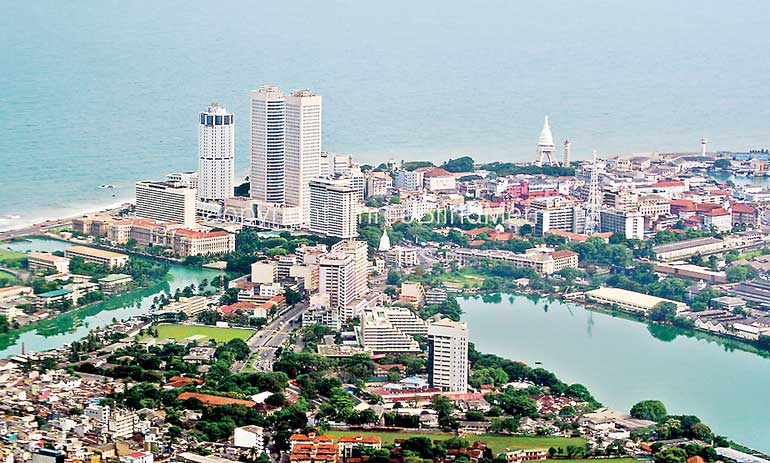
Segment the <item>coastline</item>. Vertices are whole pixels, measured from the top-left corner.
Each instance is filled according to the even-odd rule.
[[[74,213],[52,218],[48,215],[43,215],[27,218],[12,219],[4,218],[0,218],[0,234],[10,234],[37,227],[44,227],[48,224],[70,221],[83,215],[108,212],[117,209],[121,209],[132,202],[133,198],[125,198],[114,202],[98,205],[89,206],[85,205],[80,208],[72,207]],[[29,236],[35,233],[31,232],[17,237]]]

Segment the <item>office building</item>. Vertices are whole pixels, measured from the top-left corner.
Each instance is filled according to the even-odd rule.
[[[368,285],[367,281],[369,272],[368,247],[366,241],[352,240],[345,240],[332,245],[332,251],[345,253],[353,257],[355,264],[355,297],[362,297],[367,291]]]
[[[76,257],[82,258],[86,262],[92,263],[105,266],[109,268],[121,267],[127,264],[129,259],[128,255],[118,253],[84,246],[72,246],[64,250],[65,257],[71,260]]]
[[[460,259],[461,265],[469,265],[486,261],[495,261],[507,263],[518,268],[531,268],[540,275],[548,275],[556,273],[565,268],[578,268],[578,254],[568,250],[556,250],[549,248],[538,247],[531,248],[520,254],[505,250],[487,250],[467,248],[458,249],[455,253]]]
[[[255,449],[254,454],[259,455],[264,451],[264,432],[262,427],[251,425],[234,428],[233,443],[235,447],[244,448]]]
[[[345,239],[351,239],[357,237],[357,217],[359,206],[356,190],[352,187],[347,179],[341,178],[319,178],[310,182],[310,231],[318,234]]]
[[[433,387],[439,388],[448,392],[458,392],[463,393],[467,392],[468,380],[468,333],[466,324],[446,319],[442,319],[428,326],[429,384]]]
[[[365,180],[365,198],[368,198],[380,196],[385,196],[388,192],[389,189],[393,187],[393,182],[391,176],[385,172],[373,172],[371,171],[367,173]]]
[[[185,186],[190,188],[197,189],[198,187],[199,177],[197,172],[186,171],[184,172],[179,172],[171,173],[166,175],[166,180],[169,182],[179,183]]]
[[[566,204],[560,204],[546,207],[534,210],[535,236],[543,236],[552,230],[561,230],[576,233],[582,233],[585,227],[586,213],[585,209],[578,205]],[[535,207],[537,201],[533,201],[531,207]]]
[[[285,130],[286,106],[285,98],[279,87],[272,85],[265,85],[251,92],[250,151],[250,194],[251,198],[271,203],[285,203]]]
[[[213,102],[210,107],[199,115],[198,138],[198,197],[203,201],[223,200],[232,196],[234,191],[235,147],[235,128],[234,115],[221,106]]]
[[[285,97],[285,200],[288,205],[300,207],[302,214],[302,223],[308,224],[310,220],[310,181],[321,175],[322,119],[322,97],[313,93],[308,89],[296,91]]]
[[[623,210],[603,209],[601,212],[601,231],[621,234],[627,239],[633,239],[642,240],[644,237],[644,215],[640,212]]]
[[[333,252],[322,256],[319,260],[319,294],[325,294],[329,296],[329,304],[333,307],[338,307],[346,311],[356,296],[356,262],[352,255],[340,252]],[[348,318],[349,313],[345,312],[343,313],[344,318]]]
[[[424,171],[416,170],[408,171],[410,170],[401,169],[396,172],[395,184],[396,188],[405,189],[405,190],[414,191],[420,190],[423,186],[424,180]]]
[[[168,182],[141,181],[136,183],[136,206],[135,213],[137,217],[152,219],[168,222],[175,222],[189,228],[196,227],[196,199],[197,193],[196,189],[186,186],[181,183]]]
[[[31,252],[27,254],[28,264],[28,269],[33,272],[44,271],[42,272],[52,271],[56,273],[67,273],[69,270],[69,259],[46,252]]]
[[[335,331],[340,331],[342,324],[340,308],[331,306],[328,294],[316,294],[310,297],[309,306],[302,314],[302,326],[305,327],[317,324]]]

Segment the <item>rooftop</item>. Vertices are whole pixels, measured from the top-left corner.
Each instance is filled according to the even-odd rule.
[[[105,258],[118,258],[127,257],[127,255],[110,251],[84,246],[71,246],[73,247],[66,248],[64,252],[71,252],[84,254],[94,256]]]

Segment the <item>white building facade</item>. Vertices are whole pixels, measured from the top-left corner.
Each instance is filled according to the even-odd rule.
[[[468,382],[468,333],[466,324],[447,319],[443,319],[428,325],[429,380],[430,385],[448,392],[458,392],[463,393],[467,392]]]
[[[358,193],[349,183],[349,179],[327,179],[319,178],[310,182],[310,219],[309,228],[311,232],[344,239],[351,239],[357,237],[357,216],[359,208]]]
[[[285,197],[285,130],[286,108],[285,97],[279,87],[272,85],[265,85],[251,92],[250,151],[250,198],[272,203],[284,203]]]
[[[179,183],[169,182],[140,181],[136,183],[136,208],[135,213],[137,217],[153,219],[166,222],[175,222],[189,228],[196,226],[196,204],[197,190]]]
[[[308,224],[310,220],[310,181],[321,175],[322,121],[322,97],[313,93],[308,89],[296,91],[285,97],[285,199],[288,205],[301,207],[302,215],[302,223]]]
[[[235,127],[234,116],[224,108],[214,103],[204,112],[200,113],[198,131],[198,197],[204,201],[223,200],[232,196],[234,191],[235,159]]]

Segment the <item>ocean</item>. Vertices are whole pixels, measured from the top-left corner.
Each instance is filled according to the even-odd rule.
[[[324,97],[324,150],[352,154],[361,162],[376,163],[389,158],[441,160],[469,154],[478,160],[525,161],[531,159],[544,116],[548,113],[557,144],[569,137],[575,158],[587,158],[595,148],[601,156],[654,151],[698,151],[700,137],[708,137],[711,149],[738,150],[767,147],[770,134],[767,75],[770,68],[770,6],[759,1],[625,1],[619,0],[530,2],[506,0],[467,2],[439,0],[372,2],[355,0],[257,2],[149,1],[86,0],[66,3],[50,0],[5,3],[0,21],[0,127],[0,229],[101,207],[132,198],[135,180],[161,178],[168,172],[196,169],[197,113],[215,100],[237,114],[237,170],[244,175],[248,164],[248,91],[268,82],[278,84],[286,91],[309,87]]]

